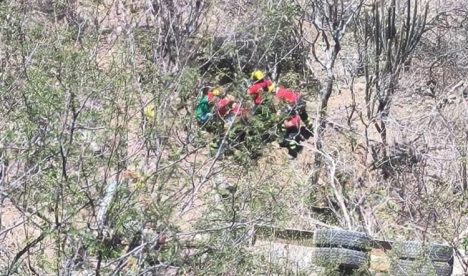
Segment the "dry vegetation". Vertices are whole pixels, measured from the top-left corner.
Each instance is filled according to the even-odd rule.
[[[412,1],[408,12],[407,0],[386,1],[358,0],[343,1],[323,0],[274,1],[128,0],[23,0],[0,2],[0,274],[34,275],[83,273],[92,274],[225,274],[229,275],[287,273],[287,267],[275,267],[248,250],[253,226],[258,223],[309,229],[332,226],[364,231],[379,239],[433,241],[455,246],[464,273],[468,273],[468,261],[465,254],[468,244],[468,47],[468,1]],[[315,121],[315,134],[297,160],[289,160],[285,151],[273,143],[264,146],[261,157],[252,161],[248,152],[241,152],[237,159],[207,153],[211,136],[198,128],[192,112],[204,85],[222,83],[232,95],[249,102],[245,92],[249,73],[254,67],[269,71],[276,82],[301,91],[308,100],[308,109]],[[156,117],[150,121],[143,116],[143,108],[152,102],[156,107]]]

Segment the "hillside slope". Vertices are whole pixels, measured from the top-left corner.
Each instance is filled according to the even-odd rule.
[[[344,1],[334,6],[326,1],[181,1],[177,0],[131,1],[28,1],[1,1],[0,10],[0,274],[67,274],[80,271],[95,274],[135,274],[163,273],[226,275],[287,273],[284,267],[258,264],[266,261],[248,250],[254,224],[264,224],[310,230],[333,226],[362,231],[380,239],[433,241],[454,246],[462,273],[468,273],[466,254],[468,243],[468,179],[467,174],[468,130],[467,35],[465,1],[409,1],[409,21],[407,1],[396,1],[397,14],[393,31],[380,29],[376,21],[393,10],[390,1]],[[194,111],[203,87],[220,85],[247,108],[254,107],[246,92],[253,69],[264,70],[275,83],[301,92],[307,103],[307,110],[314,122],[314,137],[302,142],[304,149],[294,160],[278,145],[279,135],[267,143],[259,143],[259,137],[251,135],[233,156],[210,153],[209,144],[220,137],[204,130],[195,120]],[[154,117],[144,116],[144,108],[155,106]],[[242,127],[257,127],[255,117]]]

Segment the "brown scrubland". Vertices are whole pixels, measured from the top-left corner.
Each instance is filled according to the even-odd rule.
[[[310,230],[335,227],[364,232],[379,240],[432,242],[453,246],[456,263],[455,274],[468,274],[468,47],[468,1],[428,0],[323,0],[259,1],[148,0],[25,0],[0,2],[0,275],[221,275],[294,274],[296,268],[275,264],[251,248],[255,224]],[[307,111],[312,119],[314,136],[302,143],[303,149],[294,160],[277,143],[276,127],[268,129],[253,117],[246,128],[254,131],[232,155],[209,151],[209,144],[220,137],[203,129],[195,119],[194,110],[205,86],[220,85],[247,108],[253,108],[247,92],[252,70],[262,70],[277,84],[300,92],[307,101]],[[154,116],[144,116],[147,106],[154,106]],[[266,131],[274,138],[267,143],[260,138]],[[237,122],[225,130],[234,131]]]

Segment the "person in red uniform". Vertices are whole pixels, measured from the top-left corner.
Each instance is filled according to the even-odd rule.
[[[255,106],[258,106],[262,104],[264,100],[264,95],[262,95],[266,92],[271,92],[273,91],[275,86],[274,85],[272,81],[266,78],[265,79],[265,75],[262,71],[256,70],[251,75],[251,79],[255,82],[248,88],[247,92],[253,99]]]
[[[222,132],[223,124],[225,128],[226,122],[225,117],[230,113],[232,102],[231,96],[225,96],[224,90],[220,87],[205,87],[203,90],[203,96],[197,106],[196,111],[196,117],[200,124],[204,126],[207,131],[218,134],[219,137],[215,137],[210,144],[210,152],[217,152],[219,148],[220,142],[223,136]],[[213,119],[210,124],[206,124],[212,117]]]
[[[209,89],[209,90],[207,94],[208,102],[211,104],[215,103],[224,93],[221,87],[216,87],[212,89],[206,88]]]
[[[221,144],[223,139],[227,139],[229,145],[234,144],[241,142],[245,139],[245,127],[234,120],[238,119],[246,119],[249,113],[248,109],[244,108],[239,104],[235,102],[235,98],[230,95],[225,97],[218,100],[215,105],[215,111],[218,118],[224,122],[224,132],[220,133],[220,134],[212,145],[211,150],[213,154],[217,152]]]
[[[285,128],[285,132],[283,140],[280,144],[281,147],[285,147],[288,149],[288,153],[292,158],[296,158],[298,154],[304,147],[299,144],[302,139],[301,132],[301,120],[299,115],[294,114],[289,117],[283,122],[283,127]]]
[[[285,87],[281,87],[276,90],[275,96],[275,101],[276,105],[283,103],[287,105],[287,109],[296,111],[305,125],[305,127],[310,128],[311,124],[309,120],[309,117],[306,110],[306,104],[302,97],[299,93],[289,89],[283,88]]]
[[[234,98],[231,96],[227,96],[223,98],[218,100],[215,105],[216,113],[219,117],[219,118],[223,119],[229,115],[231,111],[232,107],[232,106],[234,103]]]
[[[245,119],[250,111],[247,109],[242,107],[239,103],[235,102],[235,98],[232,96],[227,96],[224,98],[219,100],[216,104],[216,109],[217,115],[227,123],[231,123],[233,119],[240,118]]]
[[[300,93],[294,91],[280,86],[275,93],[274,101],[278,111],[278,115],[282,114],[287,117],[283,124],[285,131],[284,139],[280,146],[288,148],[290,154],[294,159],[297,155],[297,153],[301,151],[303,147],[299,143],[304,140],[309,139],[312,135],[312,131],[307,127],[310,126],[309,119],[306,109],[306,105]]]

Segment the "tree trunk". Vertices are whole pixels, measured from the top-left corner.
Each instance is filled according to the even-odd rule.
[[[327,79],[325,88],[321,94],[321,105],[319,113],[319,116],[317,120],[317,126],[318,124],[315,142],[315,146],[317,151],[314,155],[314,172],[309,181],[311,185],[316,184],[319,180],[322,164],[322,156],[321,152],[323,148],[323,138],[324,132],[326,128],[326,119],[327,113],[328,101],[331,95],[334,81],[333,75],[329,75]]]

